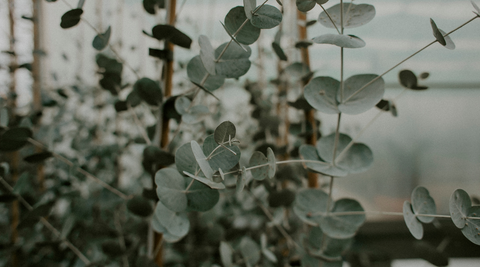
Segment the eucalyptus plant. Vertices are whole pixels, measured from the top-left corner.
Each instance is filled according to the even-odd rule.
[[[357,142],[364,129],[354,138],[340,131],[342,114],[357,115],[376,107],[381,115],[387,111],[396,117],[397,109],[394,100],[384,99],[385,83],[382,77],[410,58],[437,42],[449,49],[456,48],[449,35],[479,17],[480,9],[473,1],[474,17],[448,33],[442,30],[431,20],[433,41],[381,74],[358,74],[344,78],[344,49],[358,49],[367,45],[361,38],[344,31],[365,25],[375,17],[375,7],[369,4],[338,3],[327,9],[323,7],[327,0],[296,0],[298,11],[308,12],[318,5],[323,9],[316,21],[333,32],[297,42],[297,48],[313,45],[333,45],[339,47],[341,59],[339,78],[316,76],[301,63],[292,63],[283,71],[294,73],[308,82],[296,101],[288,104],[299,109],[311,109],[328,114],[337,114],[336,132],[323,134],[314,145],[302,144],[290,159],[280,160],[278,148],[268,145],[251,152],[243,141],[249,137],[238,136],[236,126],[230,121],[218,122],[216,128],[198,134],[202,138],[194,138],[176,146],[176,136],[181,134],[180,127],[206,126],[205,118],[212,115],[207,104],[198,104],[197,96],[202,92],[217,101],[215,91],[221,89],[227,79],[238,79],[248,72],[252,64],[252,46],[259,38],[261,31],[275,28],[282,23],[281,0],[274,6],[265,1],[259,4],[254,0],[244,0],[241,6],[232,7],[221,23],[229,40],[215,48],[207,35],[200,34],[196,39],[201,51],[187,63],[186,72],[192,88],[178,95],[165,97],[160,83],[147,77],[138,76],[131,86],[122,81],[124,66],[135,72],[109,44],[112,28],[99,32],[92,42],[93,48],[100,51],[108,47],[113,51],[115,59],[99,53],[96,60],[100,75],[99,86],[111,94],[117,113],[128,111],[142,138],[127,134],[123,136],[127,141],[121,145],[92,147],[84,145],[89,139],[75,141],[86,160],[72,160],[51,150],[35,138],[28,120],[13,124],[3,110],[0,114],[0,151],[30,151],[24,159],[29,163],[38,163],[52,157],[67,165],[55,167],[60,176],[66,173],[69,179],[57,179],[48,196],[29,192],[27,174],[12,187],[3,177],[9,174],[5,165],[0,180],[4,192],[0,197],[1,202],[21,201],[27,211],[18,227],[42,242],[46,239],[37,223],[41,222],[53,235],[53,241],[44,246],[57,253],[46,260],[63,257],[69,266],[80,264],[92,266],[114,263],[139,266],[153,266],[153,257],[159,253],[166,253],[166,265],[177,262],[192,266],[284,266],[288,264],[306,266],[342,266],[343,257],[369,213],[402,216],[414,238],[423,239],[423,224],[432,223],[437,217],[449,217],[470,242],[480,246],[480,208],[472,205],[470,195],[460,188],[451,194],[449,215],[438,215],[434,200],[424,186],[415,188],[409,201],[404,202],[403,213],[366,211],[359,201],[351,198],[333,199],[332,194],[335,179],[368,171],[374,160],[374,152],[365,144]],[[142,165],[146,173],[154,176],[154,189],[145,187],[140,195],[137,188],[125,193],[115,187],[115,182],[100,178],[102,168],[114,170],[114,165],[102,160],[102,155],[126,153],[132,143],[143,145]],[[145,105],[153,117],[174,119],[178,125],[169,147],[161,149],[152,142],[158,134],[158,125],[144,127],[136,111]],[[159,24],[145,35],[188,49],[195,41],[173,25]],[[248,85],[257,120],[271,121],[271,103],[261,101],[261,93]],[[81,22],[84,1],[79,1],[78,6],[62,15],[60,26],[66,30]],[[305,188],[302,178],[307,170],[331,178],[326,188]],[[103,189],[83,200],[72,184],[85,182],[79,177],[86,177],[100,185]],[[407,90],[424,90],[428,88],[418,84],[418,78],[411,70],[399,71],[399,83]],[[69,200],[78,213],[49,217],[53,206],[61,200]],[[173,51],[150,48],[148,54],[165,62],[173,60]],[[281,61],[287,58],[280,41],[281,34],[277,34],[271,48]],[[166,2],[143,0],[145,11],[151,14],[164,7]],[[25,241],[23,252],[28,255],[38,253],[33,244]],[[161,241],[153,245],[150,229],[163,235]],[[260,127],[278,131],[278,124],[269,122]],[[97,157],[100,165],[89,166],[88,161]],[[29,143],[44,151],[32,153]],[[57,91],[60,97],[68,98],[64,91]],[[162,252],[162,242],[171,244]],[[89,138],[95,133],[87,130]],[[129,90],[128,94],[119,94],[124,90]]]

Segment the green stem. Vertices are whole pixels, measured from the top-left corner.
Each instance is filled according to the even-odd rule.
[[[427,48],[437,42],[437,40],[433,41],[416,52],[409,56],[392,67],[363,86],[354,93],[347,98],[343,103],[345,103],[349,101],[349,100],[360,92],[367,87],[397,67],[403,63],[419,53]],[[471,19],[456,28],[448,33],[443,36],[447,36],[461,28],[479,17],[477,16],[476,16]]]

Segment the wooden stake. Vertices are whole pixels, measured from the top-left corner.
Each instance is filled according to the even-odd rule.
[[[306,136],[306,144],[315,145],[317,138],[316,131],[317,133],[316,124],[314,113],[314,110],[309,110],[305,112],[305,120],[311,124],[312,130],[312,134]],[[303,40],[307,39],[306,16],[306,14],[302,12],[297,10],[297,19],[300,23],[298,28],[299,34],[299,39]],[[318,187],[318,183],[317,174],[312,172],[308,172],[307,177],[308,175],[308,185],[310,188],[314,188]],[[300,48],[302,62],[309,67],[310,67],[309,51],[307,46]],[[309,81],[304,81],[303,85],[305,86]]]

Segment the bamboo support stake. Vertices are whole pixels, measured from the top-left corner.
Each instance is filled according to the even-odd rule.
[[[317,140],[316,131],[317,133],[315,118],[314,113],[315,115],[315,110],[305,110],[305,120],[311,125],[312,129],[312,134],[306,136],[306,144],[315,145]],[[306,14],[302,12],[297,10],[297,19],[300,23],[298,27],[299,35],[300,40],[304,40],[307,39],[306,16]],[[307,177],[308,175],[308,185],[310,188],[314,188],[318,187],[318,183],[317,174],[312,172],[308,172]],[[307,46],[300,49],[302,62],[307,66],[310,67],[309,51]],[[304,81],[303,83],[304,87],[309,81]]]

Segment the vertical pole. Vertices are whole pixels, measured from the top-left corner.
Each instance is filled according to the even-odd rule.
[[[42,4],[40,0],[32,0],[32,5],[33,13],[32,11],[33,23],[33,51],[32,74],[33,83],[32,85],[33,107],[33,111],[35,115],[39,117],[42,111],[41,94],[41,48],[41,38],[40,34],[41,20],[41,6]],[[45,190],[44,177],[44,164],[38,164],[37,169],[37,179],[40,192],[42,192]],[[42,149],[39,147],[35,147],[36,152],[42,152]],[[37,119],[36,124],[38,125],[40,121]]]
[[[312,129],[312,134],[306,135],[306,144],[315,145],[317,137],[316,134],[317,131],[314,113],[314,110],[305,110],[305,120],[311,125]],[[307,39],[306,16],[306,14],[302,12],[297,10],[297,18],[300,23],[298,27],[299,35],[300,40],[304,40]],[[318,183],[317,174],[312,172],[308,172],[307,177],[308,175],[308,185],[310,188],[314,188],[318,187]],[[300,49],[302,62],[307,66],[310,67],[309,51],[307,46]],[[304,86],[310,81],[304,81]]]
[[[15,48],[15,11],[14,0],[8,0],[9,33],[10,35],[10,45],[9,50],[12,52],[10,64],[10,77],[9,93],[7,101],[7,108],[9,113],[10,123],[15,123],[16,117],[15,111],[16,107],[16,97],[17,99],[15,74],[17,67],[18,69],[17,58]],[[15,245],[18,240],[18,235],[17,226],[19,222],[20,215],[19,202],[17,200],[12,203],[11,214],[11,242]],[[19,154],[16,150],[15,152],[10,152],[8,157],[10,160],[10,166],[12,181],[14,183],[18,180]],[[11,267],[19,267],[19,256],[16,250],[11,254]]]
[[[173,57],[166,61],[163,68],[164,91],[164,95],[165,99],[172,95],[173,80],[174,68],[174,64]],[[169,141],[169,121],[165,114],[163,113],[163,109],[161,109],[160,113],[161,125],[160,148],[164,148],[168,145]],[[167,23],[174,26],[176,18],[176,0],[168,0],[167,3]],[[162,246],[159,251],[156,255],[154,261],[159,267],[163,266],[163,245]],[[155,232],[154,239],[154,244],[163,244],[162,241],[163,235]],[[165,49],[173,54],[174,49],[174,45],[166,40],[165,45]],[[152,181],[154,178],[152,176]]]

